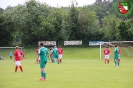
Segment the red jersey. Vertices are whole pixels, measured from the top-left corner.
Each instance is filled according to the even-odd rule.
[[[36,49],[36,54],[38,54],[39,49]]]
[[[109,49],[105,49],[104,51],[104,55],[109,55],[110,51]]]
[[[63,53],[63,49],[62,48],[58,48],[58,54],[62,54]]]
[[[14,53],[15,61],[21,61],[21,56],[24,55],[22,51],[18,49],[16,49],[16,51]]]

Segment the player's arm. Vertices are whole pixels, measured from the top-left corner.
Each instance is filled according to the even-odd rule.
[[[62,50],[62,55],[64,52],[62,48]]]
[[[109,56],[110,54],[110,49],[109,51]]]
[[[23,59],[23,52],[21,50],[21,57],[20,55],[22,61]]]
[[[36,50],[36,54],[38,57],[38,51],[40,50]]]

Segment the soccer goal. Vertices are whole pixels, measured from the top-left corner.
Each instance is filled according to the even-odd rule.
[[[100,42],[100,60],[102,60],[103,56],[102,58],[103,53],[103,49],[101,48],[106,48],[108,45],[109,49],[111,49],[109,48],[116,46],[114,45],[118,45],[118,47],[120,47],[123,51],[124,49],[124,51],[129,57],[133,56],[133,41],[111,41],[109,42]]]
[[[16,47],[0,47],[0,58],[9,59],[10,59],[10,52],[12,52],[12,57]],[[22,51],[24,51],[24,47],[20,47],[18,48]]]

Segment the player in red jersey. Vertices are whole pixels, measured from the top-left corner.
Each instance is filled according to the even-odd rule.
[[[38,63],[40,63],[40,58],[38,54],[38,52],[40,48],[39,46],[36,50],[36,54],[37,56],[35,64]]]
[[[107,46],[106,49],[104,50],[105,62],[106,65],[106,61],[109,65],[109,57],[110,51]]]
[[[62,63],[62,58],[63,50],[61,46],[59,44],[58,49],[58,55],[59,63]]]
[[[20,69],[22,73],[23,71],[21,64],[21,61],[24,55],[22,51],[18,49],[20,48],[17,46],[16,45],[16,50],[14,52],[14,61],[16,61],[15,71],[16,73],[19,66]]]

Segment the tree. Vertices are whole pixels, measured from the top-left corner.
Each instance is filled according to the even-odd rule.
[[[49,17],[51,20],[51,24],[53,25],[54,29],[54,30],[50,32],[52,33],[53,32],[52,36],[53,35],[52,37],[54,37],[50,40],[54,39],[52,40],[60,41],[64,39],[64,35],[62,35],[61,31],[62,33],[62,25],[64,12],[63,9],[59,8],[54,8],[52,9],[51,10],[49,16]]]
[[[8,46],[12,45],[12,42],[13,38],[11,34],[12,34],[12,33],[11,29],[8,29],[7,27],[7,23],[3,22],[5,21],[5,19],[1,14],[0,17],[0,46],[6,46],[10,45]],[[13,24],[8,23],[9,25],[8,26]]]
[[[88,42],[88,40],[95,39],[99,39],[97,35],[99,35],[100,31],[100,26],[99,22],[98,17],[97,17],[95,12],[90,10],[90,9],[85,6],[81,8],[80,7],[78,19],[79,23],[80,27],[79,25],[79,30],[81,38],[83,41],[83,42],[87,43],[85,42]]]
[[[0,9],[0,14],[4,13],[3,12],[3,9],[1,7]]]
[[[81,39],[80,36],[79,32],[79,28],[80,24],[79,26],[78,16],[79,12],[77,7],[75,5],[73,1],[72,4],[70,8],[69,17],[69,34],[70,32],[69,36],[69,40],[77,40]]]
[[[130,24],[133,24],[133,22],[131,21],[124,21],[120,23],[118,27],[120,34],[120,36],[121,40],[130,41],[133,39],[132,36],[133,36],[133,32],[132,25]],[[130,23],[130,22],[131,22],[131,23]]]
[[[27,13],[26,11],[27,14],[25,16],[26,19],[25,20],[26,26],[25,24],[25,29],[23,31],[25,35],[23,35],[23,42],[24,40],[26,44],[36,44],[38,41],[44,39],[41,37],[45,37],[40,35],[45,31],[42,27],[41,24],[42,26],[42,21],[48,17],[49,11],[49,6],[45,4],[43,4],[34,0],[31,0],[27,2],[26,3],[25,7],[26,6]],[[45,35],[44,33],[43,35]]]
[[[107,17],[106,15],[102,20],[102,29],[104,32],[104,40],[108,41],[109,40],[119,40],[120,39],[119,36],[119,29],[118,31],[117,26],[122,20],[118,18],[114,15],[111,15],[109,12]]]

